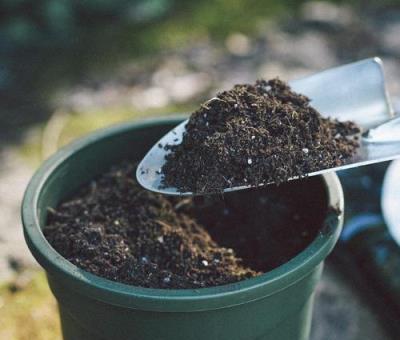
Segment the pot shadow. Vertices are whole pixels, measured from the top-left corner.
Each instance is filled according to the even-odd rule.
[[[324,226],[329,207],[327,201],[327,193],[321,178],[313,177],[282,184],[278,186],[272,185],[259,189],[253,189],[228,193],[221,196],[195,197],[193,205],[188,207],[186,212],[202,224],[219,245],[233,249],[246,266],[258,271],[267,272],[290,260],[308,246],[315,238]]]

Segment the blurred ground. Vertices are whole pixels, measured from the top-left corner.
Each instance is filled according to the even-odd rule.
[[[101,72],[96,67],[74,70],[78,75],[61,86],[56,86],[51,90],[43,86],[44,95],[31,101],[11,106],[1,118],[0,137],[0,225],[0,282],[11,282],[11,288],[17,281],[18,293],[9,293],[9,283],[0,292],[0,321],[5,316],[14,321],[0,327],[0,339],[54,339],[34,327],[41,319],[32,311],[44,309],[43,313],[49,317],[49,327],[43,331],[50,333],[57,329],[53,303],[45,304],[18,309],[16,304],[31,303],[31,295],[43,296],[44,301],[51,301],[43,282],[42,274],[25,275],[27,269],[36,266],[24,243],[19,218],[19,208],[22,194],[35,167],[61,145],[91,130],[125,120],[177,112],[189,112],[202,100],[212,96],[216,91],[228,88],[235,83],[251,82],[260,77],[270,78],[278,75],[284,79],[291,79],[333,66],[376,55],[383,56],[390,93],[400,98],[400,7],[360,8],[320,1],[302,3],[294,13],[278,7],[279,19],[258,12],[254,8],[250,11],[258,20],[240,20],[240,0],[231,12],[226,13],[228,20],[215,19],[208,14],[213,12],[206,5],[198,8],[197,18],[191,24],[189,18],[180,15],[177,27],[167,21],[147,31],[147,37],[155,46],[139,45],[146,51],[133,59],[126,56]],[[329,266],[319,287],[313,330],[313,339],[386,339],[374,315],[348,284]],[[102,58],[94,53],[85,56],[86,64],[107,64],[112,55]],[[36,116],[18,117],[17,112],[26,110],[44,110]],[[25,332],[19,324],[29,324],[33,333]],[[60,76],[70,69],[64,68],[60,74],[49,67],[49,72]],[[221,16],[225,2],[221,1],[216,11]],[[203,28],[200,18],[206,15]],[[156,34],[160,29],[164,30],[164,35]],[[41,97],[47,98],[44,105]],[[190,34],[185,35],[185,27]]]
[[[317,287],[316,298],[316,303],[314,308],[312,328],[311,340],[387,340],[391,339],[377,319],[379,315],[367,304],[354,285],[354,281],[348,280],[339,272],[335,268],[332,263],[328,260],[324,270],[322,280]]]

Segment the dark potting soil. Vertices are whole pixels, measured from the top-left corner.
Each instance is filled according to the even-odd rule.
[[[277,187],[273,185],[266,188],[241,191],[219,196],[197,197],[193,199],[171,198],[144,190],[137,183],[134,176],[135,164],[126,162],[113,168],[93,181],[74,196],[60,204],[56,209],[49,209],[47,224],[44,229],[44,234],[53,247],[70,262],[91,273],[112,280],[138,286],[157,288],[198,288],[220,285],[235,282],[261,274],[286,262],[306,247],[318,234],[327,212],[325,194],[321,189],[320,178],[304,179]]]
[[[261,80],[252,85],[236,85],[231,90],[220,93],[214,98],[202,104],[200,108],[192,114],[187,125],[181,144],[164,146],[172,152],[166,156],[166,162],[162,168],[162,187],[176,187],[182,192],[210,193],[219,192],[228,187],[244,185],[260,185],[272,182],[281,183],[292,177],[303,177],[310,172],[341,165],[356,152],[360,130],[354,122],[344,122],[322,117],[310,104],[310,100],[305,96],[293,92],[287,84],[277,78],[269,81]]]

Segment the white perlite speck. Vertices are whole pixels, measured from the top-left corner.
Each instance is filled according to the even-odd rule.
[[[149,262],[148,258],[144,256],[142,257],[141,258],[141,262],[146,264],[147,263]]]
[[[303,148],[302,151],[306,154],[308,154],[309,150],[308,148]]]
[[[250,166],[252,164],[252,160],[250,157],[247,161],[247,162]]]

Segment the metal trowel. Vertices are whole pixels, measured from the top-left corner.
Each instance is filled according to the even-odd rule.
[[[353,121],[361,127],[363,132],[359,149],[356,155],[349,159],[341,166],[323,169],[307,174],[311,176],[394,159],[400,157],[400,117],[394,114],[386,88],[383,71],[382,59],[375,57],[326,70],[307,77],[289,82],[292,89],[297,92],[308,96],[311,100],[311,105],[319,111],[322,116]],[[149,151],[139,165],[136,174],[138,182],[146,189],[163,194],[174,195],[195,195],[191,192],[179,192],[178,188],[160,186],[163,175],[161,169],[165,162],[165,156],[169,152],[157,145],[176,145],[181,143],[187,120],[180,124],[163,137]],[[250,188],[250,185],[225,188],[224,192],[227,192]]]

